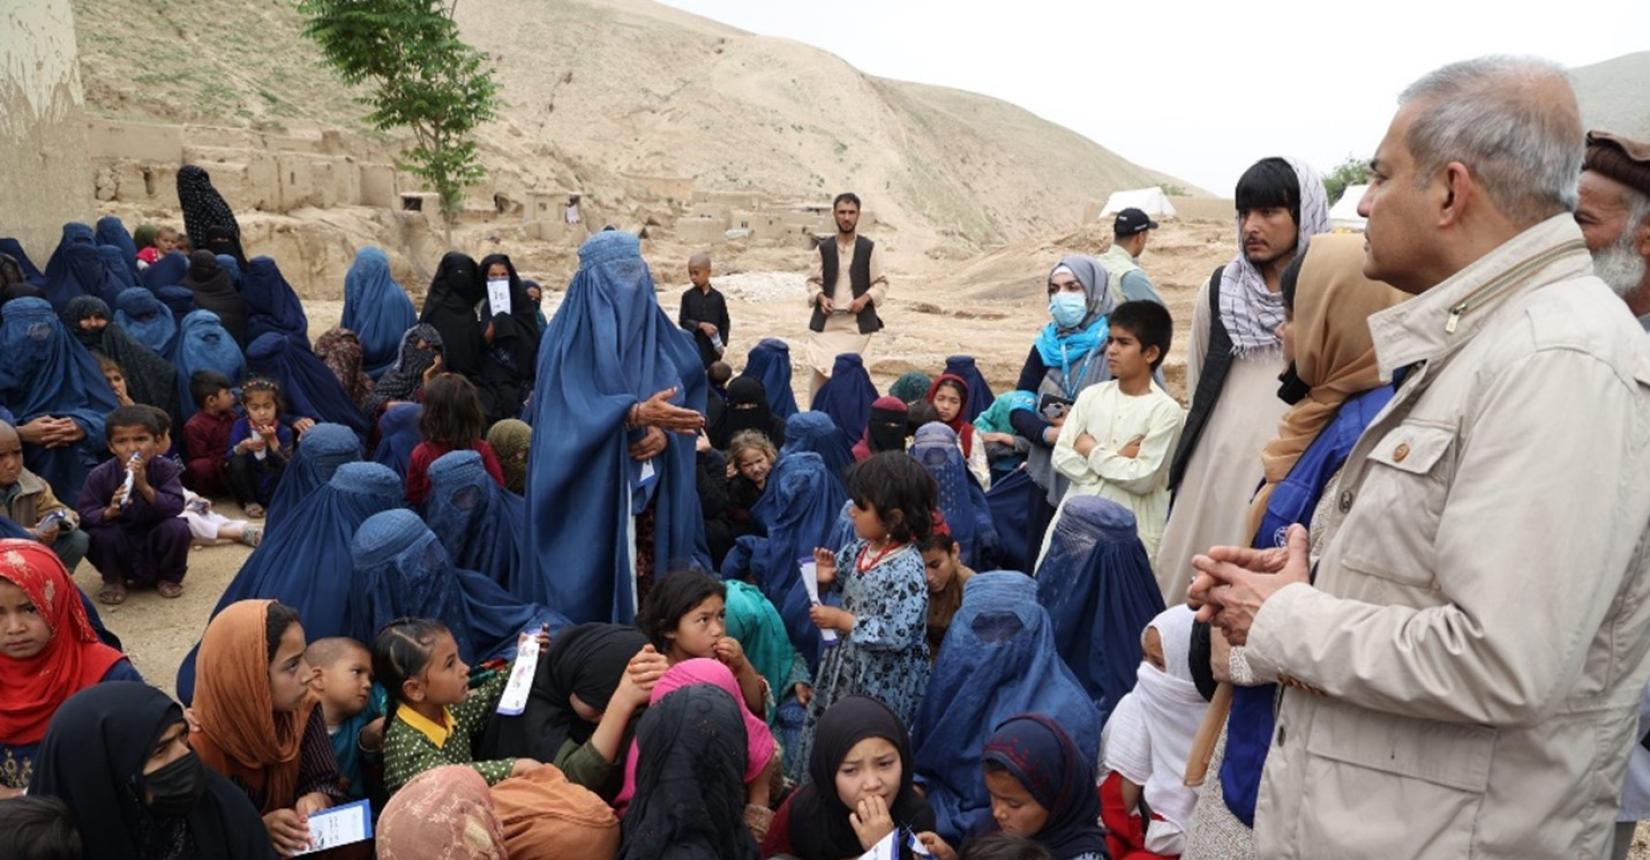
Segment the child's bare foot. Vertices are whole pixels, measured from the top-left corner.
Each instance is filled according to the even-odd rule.
[[[97,600],[106,605],[120,605],[127,599],[127,590],[123,583],[115,581],[113,582],[106,582],[97,594]]]
[[[247,516],[252,519],[263,519],[266,513],[264,507],[258,504],[254,503],[247,506],[245,509]]]
[[[175,599],[182,596],[184,590],[181,583],[166,581],[162,581],[157,584],[156,589],[160,596],[167,599]]]

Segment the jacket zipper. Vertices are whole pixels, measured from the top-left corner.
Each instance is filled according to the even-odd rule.
[[[1586,250],[1583,240],[1571,240],[1560,244],[1539,255],[1528,259],[1475,290],[1451,308],[1444,327],[1445,334],[1455,335],[1461,317],[1506,288],[1515,284],[1528,270],[1542,267],[1573,250]]]

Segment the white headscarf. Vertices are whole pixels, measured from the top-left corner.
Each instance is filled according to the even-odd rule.
[[[1135,688],[1120,701],[1107,722],[1104,749],[1104,766],[1141,786],[1147,805],[1156,813],[1183,829],[1190,823],[1198,792],[1184,785],[1184,776],[1194,737],[1207,705],[1193,681],[1189,664],[1190,639],[1195,613],[1182,603],[1162,612],[1147,626],[1158,630],[1167,671],[1160,670],[1143,660],[1139,666]]]
[[[1242,218],[1239,214],[1237,225],[1239,252],[1223,271],[1220,287],[1220,318],[1231,340],[1234,356],[1281,347],[1277,331],[1286,318],[1281,292],[1268,291],[1262,272],[1243,254]],[[1300,192],[1300,214],[1295,255],[1303,253],[1311,236],[1330,231],[1327,196],[1323,181],[1310,166],[1291,158],[1284,158],[1295,172]]]

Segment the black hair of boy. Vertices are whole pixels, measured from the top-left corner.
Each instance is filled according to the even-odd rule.
[[[105,417],[105,429],[107,434],[111,436],[117,427],[141,427],[157,439],[169,430],[160,420],[164,413],[157,415],[157,411],[151,407],[141,405],[119,406]]]
[[[208,398],[232,387],[232,382],[227,376],[219,372],[211,370],[202,370],[192,373],[189,382],[191,397],[197,405],[204,404]]]
[[[846,477],[848,494],[851,500],[862,509],[874,508],[892,540],[899,543],[920,543],[931,537],[937,496],[937,485],[928,471],[913,458],[900,450],[876,454],[851,468]]]
[[[637,615],[636,623],[658,651],[664,653],[670,650],[670,640],[666,634],[676,634],[680,619],[713,595],[726,598],[726,587],[720,579],[696,570],[679,570],[671,572],[653,584]]]
[[[925,540],[921,541],[918,547],[919,551],[925,553],[933,551],[938,551],[950,554],[957,546],[956,540],[949,534],[935,532]]]
[[[372,667],[374,679],[387,691],[386,723],[393,717],[406,681],[425,671],[431,658],[434,646],[442,634],[451,632],[440,620],[405,617],[390,621],[376,636],[372,649]]]
[[[424,387],[423,410],[420,420],[420,431],[424,440],[456,450],[469,449],[486,431],[486,416],[478,393],[473,383],[458,373],[444,373],[434,378]]]
[[[1158,303],[1147,300],[1136,300],[1122,303],[1113,310],[1108,323],[1111,330],[1124,330],[1135,338],[1143,352],[1150,347],[1157,347],[1158,357],[1152,362],[1151,369],[1155,372],[1167,357],[1172,342],[1173,330],[1173,320],[1168,310]]]
[[[960,854],[960,860],[1053,860],[1052,854],[1040,844],[1029,838],[998,832],[972,839]]]
[[[278,651],[283,637],[289,628],[300,621],[297,610],[278,601],[271,601],[266,609],[266,637],[267,661],[273,662]]]
[[[65,803],[57,797],[28,795],[0,802],[0,845],[5,846],[6,856],[20,860],[80,860],[83,856],[83,843],[73,823],[71,812]],[[107,821],[98,826],[110,826]]]
[[[707,370],[708,379],[713,385],[724,386],[732,380],[732,367],[724,361],[718,361],[712,363]]]
[[[926,424],[941,421],[937,408],[932,403],[926,400],[918,400],[907,407],[907,436],[914,436],[917,430]]]
[[[135,405],[152,411],[153,412],[159,427],[159,435],[163,436],[171,433],[171,416],[164,410],[149,404],[135,404]]]

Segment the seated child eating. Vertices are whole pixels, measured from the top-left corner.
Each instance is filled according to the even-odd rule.
[[[352,801],[373,796],[370,787],[381,782],[384,733],[384,717],[372,694],[371,654],[362,643],[347,637],[329,637],[310,643],[304,657],[315,673],[310,684],[320,703],[343,787]]]
[[[273,497],[293,448],[293,432],[280,421],[280,391],[276,382],[263,378],[253,378],[242,385],[242,400],[246,415],[235,421],[231,429],[226,457],[229,483],[236,498],[253,520],[262,518]]]
[[[82,524],[90,537],[88,557],[101,574],[104,584],[96,598],[107,605],[125,602],[128,584],[153,585],[163,598],[181,597],[190,541],[189,525],[178,517],[183,511],[183,492],[178,464],[159,456],[166,431],[164,413],[146,406],[121,406],[106,417],[106,440],[113,457],[92,470],[86,479],[76,504]]]

